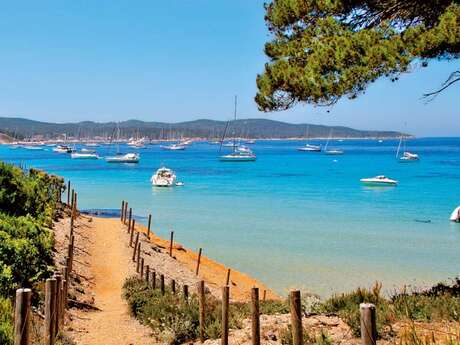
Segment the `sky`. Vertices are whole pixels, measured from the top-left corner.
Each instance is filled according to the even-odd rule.
[[[420,136],[460,136],[457,98],[460,91],[460,85],[454,86],[427,105],[421,98],[423,93],[435,89],[446,79],[451,71],[459,68],[459,62],[431,62],[428,67],[403,75],[397,83],[382,79],[371,85],[365,93],[355,100],[342,100],[327,112],[325,108],[301,104],[288,111],[268,113],[259,112],[254,101],[257,74],[262,72],[267,60],[263,52],[264,43],[270,39],[264,20],[263,0],[171,0],[167,1],[151,0],[124,1],[110,0],[44,1],[3,1],[0,10],[0,116],[14,116],[52,122],[141,120],[176,122],[205,118],[228,120],[233,112],[233,98],[237,93],[239,101],[238,112],[240,118],[265,118],[287,122],[350,126],[359,129],[400,130]]]

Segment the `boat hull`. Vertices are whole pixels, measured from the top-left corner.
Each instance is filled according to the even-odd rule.
[[[246,156],[238,156],[240,157],[232,156],[222,156],[218,159],[222,162],[251,162],[256,161],[256,157],[250,156],[244,157]]]

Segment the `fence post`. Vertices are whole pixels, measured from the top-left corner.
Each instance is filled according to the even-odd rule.
[[[187,284],[184,284],[183,287],[183,296],[186,302],[187,300],[188,302],[189,292],[189,288]]]
[[[222,289],[222,330],[221,345],[228,345],[229,319],[228,320],[229,308],[229,286],[224,286]]]
[[[150,213],[148,219],[147,235],[148,239],[150,239],[151,223],[151,219],[152,217]]]
[[[137,274],[139,271],[140,261],[141,247],[141,243],[138,243],[137,254],[137,258],[136,262],[137,262],[136,270]]]
[[[124,207],[124,213],[123,224],[127,225],[126,224],[127,217],[128,207],[128,203],[126,200]]]
[[[77,192],[75,192],[74,195],[74,200],[75,198],[74,204],[74,206],[75,214],[78,210],[78,205]],[[76,217],[76,214],[75,215]]]
[[[199,248],[199,250],[197,262],[196,271],[196,275],[198,275],[199,271],[200,264],[202,252],[202,248]]]
[[[145,276],[147,284],[147,285],[151,285],[149,284],[150,276],[150,266],[148,265],[146,265],[146,272]]]
[[[174,231],[171,231],[170,238],[169,256],[172,257],[173,245],[173,243]]]
[[[253,287],[251,291],[251,300],[252,328],[252,345],[260,345],[260,326],[259,303],[259,289],[255,287]]]
[[[360,320],[361,342],[362,345],[375,345],[377,340],[376,317],[376,309],[374,304],[368,303],[361,303],[359,307],[360,307]]]
[[[120,212],[120,221],[123,222],[124,216],[124,205],[125,201],[123,199],[122,202]]]
[[[225,286],[226,284],[226,286],[229,285],[230,281],[230,274],[231,270],[229,268],[227,271],[226,282]]]
[[[60,328],[61,311],[62,295],[62,276],[57,272],[55,272],[54,278],[55,278],[57,283],[56,290],[56,298],[55,319],[55,335],[59,334]]]
[[[74,199],[75,201],[74,196],[75,192],[73,188],[71,191],[71,206],[70,204],[71,208],[71,211],[73,211],[74,205]]]
[[[67,205],[70,206],[70,188],[71,184],[69,179],[67,186]]]
[[[292,335],[293,345],[302,345],[303,339],[302,317],[301,310],[301,298],[300,291],[296,290],[290,292],[290,303],[291,325],[291,329]]]
[[[144,258],[141,258],[141,262],[140,275],[141,279],[143,279],[144,273]]]
[[[14,341],[14,345],[29,345],[30,341],[29,336],[29,327],[30,307],[32,291],[26,288],[26,289],[16,289],[15,314]]]
[[[44,345],[55,345],[55,337],[54,326],[55,322],[54,320],[55,316],[56,296],[56,288],[57,286],[55,278],[47,278],[45,286],[45,311],[44,332],[43,337],[44,335]]]
[[[176,292],[176,287],[175,280],[173,279],[171,279],[171,290],[174,295]]]
[[[139,233],[137,233],[136,236],[135,240],[133,253],[132,257],[132,261],[135,262],[136,257],[136,253],[139,242]]]
[[[130,231],[130,226],[132,218],[132,208],[129,208],[128,224],[128,231]]]
[[[164,275],[162,273],[160,276],[160,289],[163,296],[165,293]]]
[[[205,335],[205,289],[204,280],[202,280],[198,283],[199,311],[199,333],[200,341],[203,343],[205,339],[203,338],[205,338],[204,333]]]
[[[132,247],[133,243],[134,236],[135,226],[135,221],[133,218],[132,222],[130,235],[130,239],[129,246]]]
[[[266,291],[264,288],[263,295],[263,301],[267,300],[266,299]]]
[[[155,289],[156,289],[156,272],[157,271],[153,270],[152,275],[152,288]]]

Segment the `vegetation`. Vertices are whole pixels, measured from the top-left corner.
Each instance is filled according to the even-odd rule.
[[[123,289],[123,294],[128,303],[133,314],[143,323],[151,327],[163,342],[171,344],[178,344],[197,339],[199,322],[199,306],[197,296],[192,294],[186,303],[182,295],[174,294],[167,288],[164,296],[159,289],[153,289],[140,279],[134,277],[126,280]],[[206,296],[206,314],[205,337],[213,339],[221,337],[221,303],[211,296]],[[229,328],[241,328],[243,319],[250,316],[250,306],[245,303],[231,303],[229,310]],[[261,313],[268,314],[288,311],[285,302],[269,301],[260,303]]]
[[[274,0],[266,4],[266,22],[273,39],[265,45],[265,52],[270,60],[265,66],[264,72],[257,77],[258,94],[255,99],[261,111],[283,110],[289,108],[298,102],[304,102],[316,105],[332,105],[344,96],[354,98],[365,91],[368,84],[383,76],[390,77],[394,82],[401,73],[410,71],[415,65],[414,61],[420,61],[420,66],[427,66],[429,59],[457,59],[460,55],[460,3],[456,0],[440,0],[436,1],[420,0],[385,0],[381,1],[367,0]],[[460,80],[460,71],[455,71],[448,79],[441,89],[447,87]],[[436,91],[427,95],[436,95]]]
[[[451,284],[440,283],[428,290],[424,291],[404,292],[396,294],[389,299],[384,298],[381,293],[381,285],[377,284],[370,290],[360,288],[350,293],[333,296],[325,301],[315,306],[315,311],[321,313],[337,313],[351,328],[355,335],[359,335],[360,331],[360,323],[359,304],[364,302],[376,304],[377,314],[377,328],[380,335],[394,335],[391,327],[394,323],[399,321],[412,322],[419,321],[423,322],[444,321],[460,321],[460,281],[457,277]]]
[[[52,252],[53,238],[49,227],[52,223],[56,210],[60,192],[63,187],[63,180],[34,169],[26,172],[17,167],[0,162],[0,344],[12,344],[12,314],[11,299],[14,295],[14,291],[20,287],[32,287],[49,275],[52,262]]]

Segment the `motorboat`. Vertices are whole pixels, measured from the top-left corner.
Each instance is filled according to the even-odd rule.
[[[402,156],[399,158],[399,162],[403,163],[406,162],[414,162],[419,161],[419,157],[418,154],[412,153],[407,151],[405,152],[404,152]]]
[[[162,146],[160,147],[164,150],[177,151],[181,151],[186,149],[186,147],[185,145],[177,144],[171,144],[173,145],[168,145]]]
[[[458,206],[452,213],[450,217],[450,220],[458,223],[459,221],[460,223],[460,206]]]
[[[389,178],[383,175],[378,175],[378,176],[367,178],[360,179],[360,182],[367,185],[380,186],[396,186],[398,183],[398,181]]]
[[[140,159],[140,155],[136,153],[129,153],[125,154],[120,154],[115,156],[107,157],[104,159],[109,163],[138,163]]]
[[[61,153],[71,153],[74,151],[69,146],[65,145],[59,145],[54,148],[53,149],[54,152]]]
[[[321,150],[321,146],[316,145],[306,144],[305,146],[297,148],[298,151],[309,152],[320,152]]]
[[[76,153],[71,153],[71,158],[74,159],[99,159],[99,156],[95,153],[82,153],[74,152]]]
[[[96,151],[92,149],[83,148],[82,147],[81,152],[86,153],[96,153]]]
[[[344,154],[344,151],[342,150],[336,149],[332,149],[330,150],[326,150],[325,153],[327,155],[340,155]]]
[[[176,176],[173,170],[170,169],[165,167],[160,167],[151,178],[151,181],[152,185],[159,187],[170,187],[176,185]]]

